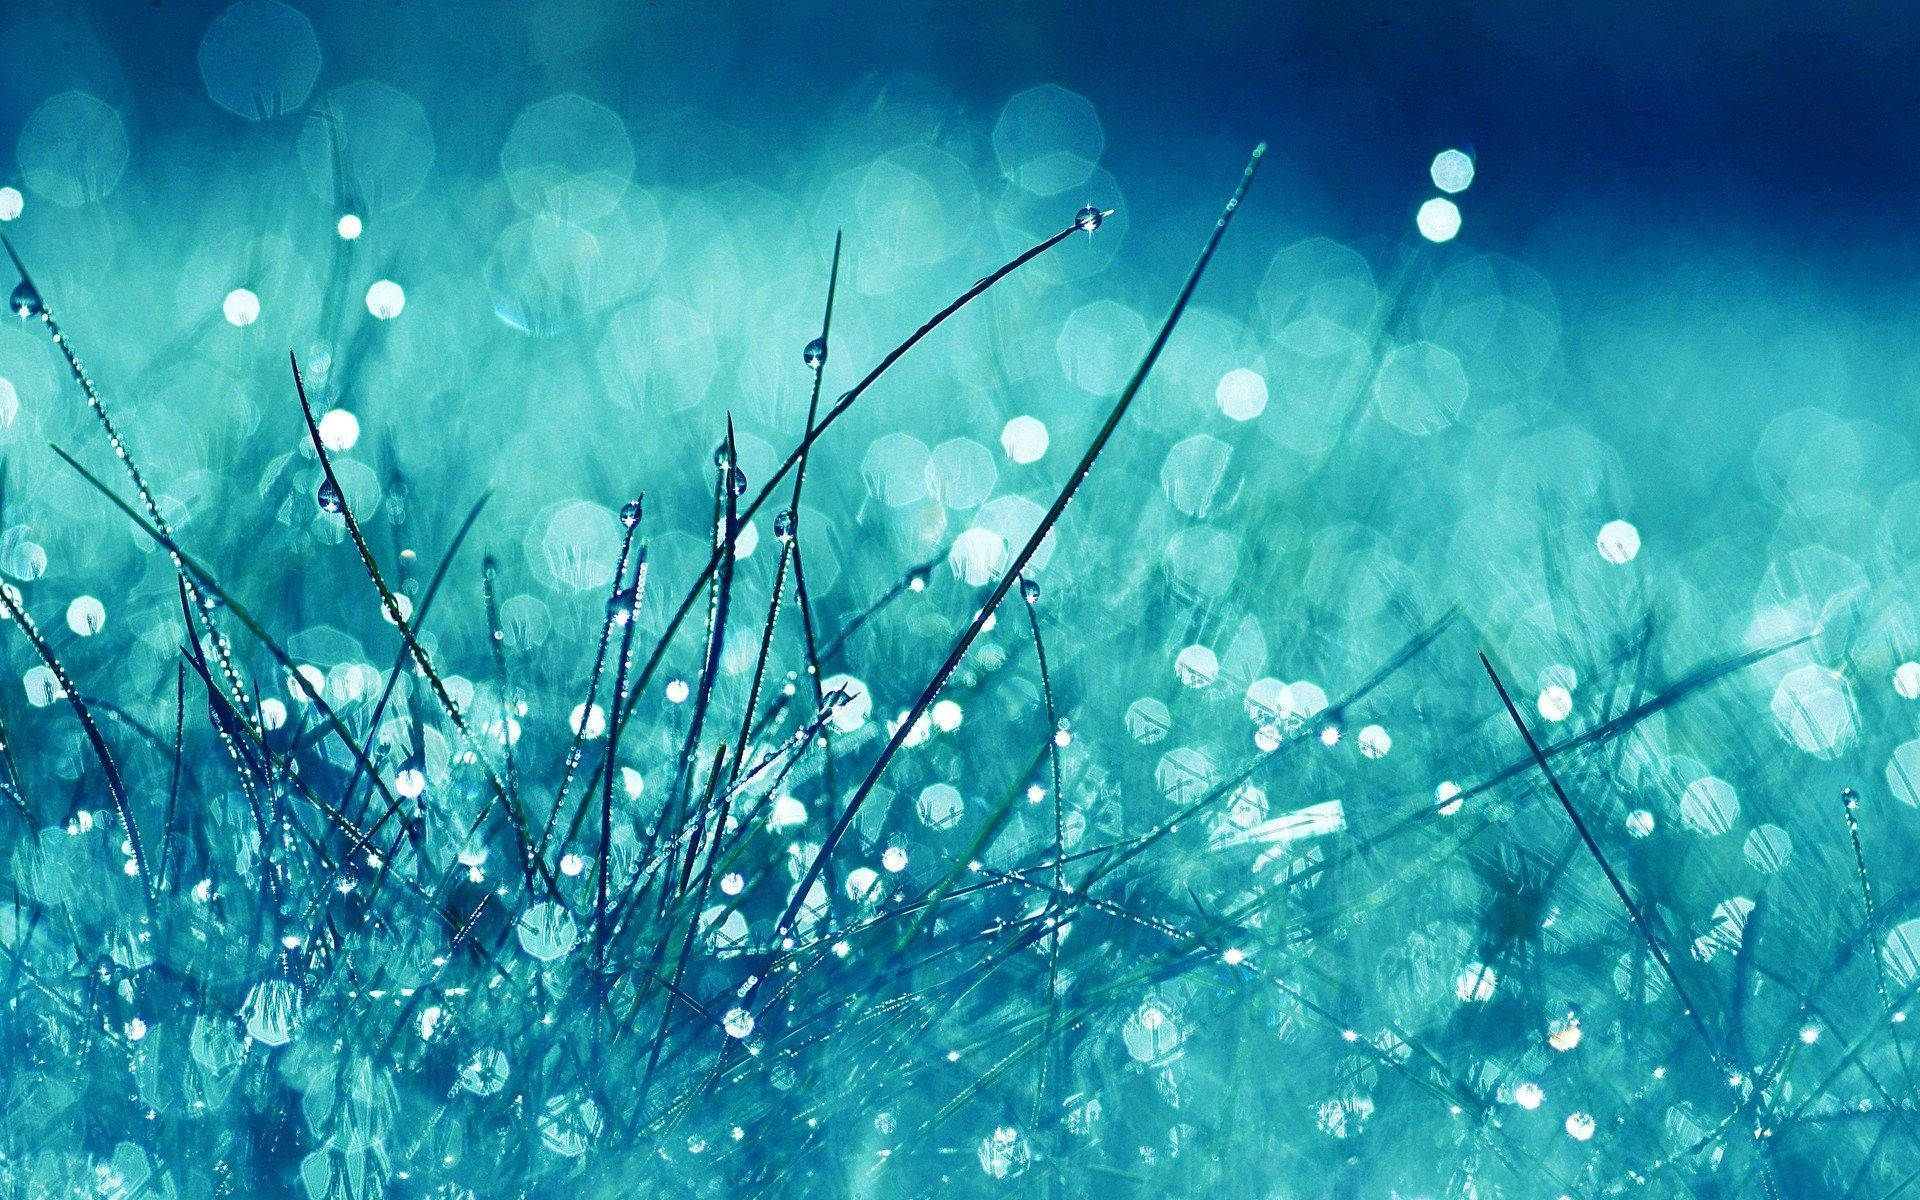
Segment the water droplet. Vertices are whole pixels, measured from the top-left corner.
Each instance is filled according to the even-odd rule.
[[[827,351],[827,345],[823,338],[816,337],[807,343],[803,352],[803,358],[806,366],[813,370],[817,371],[821,369],[826,359]]]
[[[782,510],[775,516],[773,528],[775,537],[782,542],[787,542],[792,539],[794,531],[793,513],[789,510]]]
[[[44,311],[44,303],[35,286],[23,278],[12,291],[9,302],[10,307],[15,314],[23,319],[30,319],[42,315]]]
[[[340,514],[344,509],[344,501],[341,491],[332,479],[322,481],[317,493],[317,504],[322,511],[333,514]]]
[[[1077,226],[1081,229],[1091,233],[1097,229],[1103,221],[1105,214],[1098,208],[1092,205],[1087,205],[1078,211],[1075,220]]]
[[[616,625],[621,625],[631,618],[639,600],[636,588],[626,588],[615,591],[609,598],[607,606],[607,614],[609,621]]]
[[[1328,747],[1336,746],[1343,736],[1342,717],[1338,710],[1330,710],[1321,721],[1319,728],[1319,740]]]
[[[642,516],[642,502],[637,499],[624,504],[620,514],[620,520],[625,527],[630,529],[636,527]]]
[[[1040,592],[1037,582],[1029,578],[1022,578],[1020,585],[1021,596],[1029,605],[1038,602]]]
[[[735,495],[744,493],[746,486],[746,475],[734,465],[732,454],[727,443],[723,441],[715,447],[713,458],[715,468],[724,473],[731,469],[733,490]]]

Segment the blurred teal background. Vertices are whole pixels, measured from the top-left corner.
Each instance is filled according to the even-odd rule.
[[[121,486],[120,467],[43,322],[0,326],[0,570],[46,638],[6,637],[8,1016],[0,1174],[17,1195],[615,1195],[1890,1196],[1920,1168],[1904,1014],[1920,981],[1920,901],[1905,867],[1920,844],[1920,498],[1913,435],[1919,17],[1892,5],[1054,5],[394,2],[12,3],[0,22],[0,221],[181,539],[305,671],[296,680],[224,613],[235,659],[262,699],[260,744],[328,797],[360,782],[309,693],[335,704],[411,814],[380,864],[363,861],[280,780],[265,821],[193,689],[174,565],[49,446]],[[645,654],[710,557],[716,449],[731,417],[750,496],[801,437],[835,235],[846,239],[823,395],[829,403],[944,303],[1090,206],[1113,212],[1000,282],[893,367],[817,445],[800,520],[813,612],[853,702],[833,718],[832,748],[740,798],[741,885],[671,926],[693,950],[672,989],[584,966],[596,858],[632,864],[672,806],[702,670],[701,602],[634,703],[609,846],[589,824],[536,904],[485,785],[513,745],[528,791],[552,796],[574,733],[601,740],[588,688],[623,545],[622,504],[644,491],[649,591],[632,625]],[[1157,329],[1254,143],[1268,142],[1262,174],[1133,410],[1016,591],[853,824],[794,948],[775,926],[843,801],[1061,488]],[[376,704],[402,646],[333,511],[291,387],[298,355],[344,495],[397,591],[418,607],[471,505],[489,497],[420,633],[481,748],[411,670]],[[783,556],[770,508],[741,529],[707,741],[740,724]],[[47,655],[100,714],[162,868],[162,913],[145,919],[98,768]],[[1488,652],[1595,838],[1580,839],[1479,665]],[[805,676],[804,643],[790,599],[766,654],[770,694]],[[662,1060],[594,1023],[608,1002],[659,1022]],[[804,696],[753,747],[792,735]]]

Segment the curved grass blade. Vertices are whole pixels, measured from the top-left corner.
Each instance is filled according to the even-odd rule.
[[[1020,576],[1061,517],[1126,414],[1175,329],[1253,179],[1266,148],[1264,143],[1256,147],[1241,177],[1155,339],[1059,494],[931,679],[908,710],[812,858],[776,926],[776,941],[790,933],[806,896],[890,762],[940,692],[1016,578]]]
[[[1027,263],[1061,243],[1081,228],[1077,222],[1039,241],[982,278],[923,323],[883,357],[863,378],[840,396],[829,411],[774,472],[740,514],[740,521],[749,521],[758,513],[779,483],[796,468],[818,438],[905,355],[941,325],[987,291]],[[635,685],[635,697],[628,700],[629,708],[646,688],[665,653],[699,595],[721,563],[721,554],[712,555],[670,618]]]
[[[80,723],[87,739],[104,772],[108,791],[125,832],[130,859],[135,866],[149,918],[156,916],[156,896],[140,833],[133,816],[122,777],[89,706],[49,644],[15,597],[14,588],[0,584],[0,610],[18,626],[44,664],[52,673]]]

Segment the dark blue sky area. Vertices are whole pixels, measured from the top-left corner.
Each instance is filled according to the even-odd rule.
[[[1327,4],[855,3],[616,3],[610,0],[309,0],[329,61],[323,84],[370,73],[421,93],[446,92],[450,73],[465,86],[540,96],[574,85],[602,93],[613,79],[630,94],[604,98],[624,111],[701,104],[755,135],[805,146],[865,76],[902,70],[935,79],[986,122],[1013,91],[1051,79],[1089,95],[1107,123],[1108,163],[1139,198],[1157,188],[1219,183],[1257,138],[1274,143],[1308,223],[1342,237],[1398,228],[1425,193],[1425,161],[1446,144],[1470,144],[1482,161],[1468,216],[1477,241],[1518,250],[1553,213],[1594,204],[1663,234],[1732,235],[1840,262],[1886,265],[1890,242],[1905,250],[1920,199],[1920,7],[1904,5],[1743,3],[1418,4],[1363,0]],[[191,47],[221,4],[215,0],[103,0],[86,9],[93,33],[119,57],[142,104],[197,101]],[[22,0],[19,10],[71,22],[77,12]]]
[[[1107,119],[1117,163],[1191,150],[1217,155],[1264,137],[1300,161],[1330,208],[1352,215],[1356,233],[1396,219],[1435,148],[1470,141],[1483,161],[1473,203],[1492,224],[1524,229],[1526,214],[1597,196],[1612,197],[1688,228],[1728,218],[1761,237],[1878,238],[1905,229],[1920,210],[1920,7],[1904,5],[1733,3],[1426,4],[1354,1],[1303,5],[1237,3],[895,8],[889,18],[841,16],[820,44],[839,44],[852,68],[862,45],[876,58],[947,66],[946,76],[987,96],[1047,76],[1088,93]],[[748,34],[743,59],[792,55],[792,42]]]

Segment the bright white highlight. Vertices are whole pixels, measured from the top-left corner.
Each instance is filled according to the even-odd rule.
[[[257,295],[249,289],[241,288],[232,291],[225,297],[222,307],[223,313],[228,323],[236,327],[244,327],[252,324],[259,318],[261,307]]]
[[[1234,421],[1246,421],[1258,417],[1267,406],[1269,398],[1268,384],[1261,374],[1249,368],[1236,368],[1223,375],[1216,388],[1216,401],[1223,414]]]
[[[1455,194],[1465,190],[1473,181],[1475,173],[1475,163],[1471,156],[1458,149],[1447,149],[1435,156],[1430,167],[1430,175],[1435,186],[1445,193]]]
[[[1602,558],[1615,565],[1622,565],[1634,559],[1640,550],[1641,540],[1637,527],[1623,520],[1613,520],[1602,526],[1596,538],[1596,547]]]
[[[382,279],[371,285],[366,294],[366,304],[369,311],[375,318],[386,320],[398,316],[405,306],[406,298],[403,289],[396,282]]]
[[[1452,240],[1459,232],[1462,222],[1460,210],[1452,201],[1441,197],[1435,197],[1422,204],[1416,215],[1416,225],[1421,235],[1431,242],[1442,243]]]
[[[1043,422],[1031,416],[1022,415],[1010,419],[1002,429],[1001,444],[1009,460],[1017,464],[1024,465],[1035,462],[1045,455],[1050,443],[1049,433]]]
[[[318,425],[321,442],[330,451],[349,451],[357,442],[360,432],[359,422],[352,413],[341,409],[327,411],[318,421]]]
[[[106,614],[103,603],[90,595],[82,595],[75,598],[69,605],[66,612],[66,623],[75,634],[85,637],[98,633],[104,624]]]

